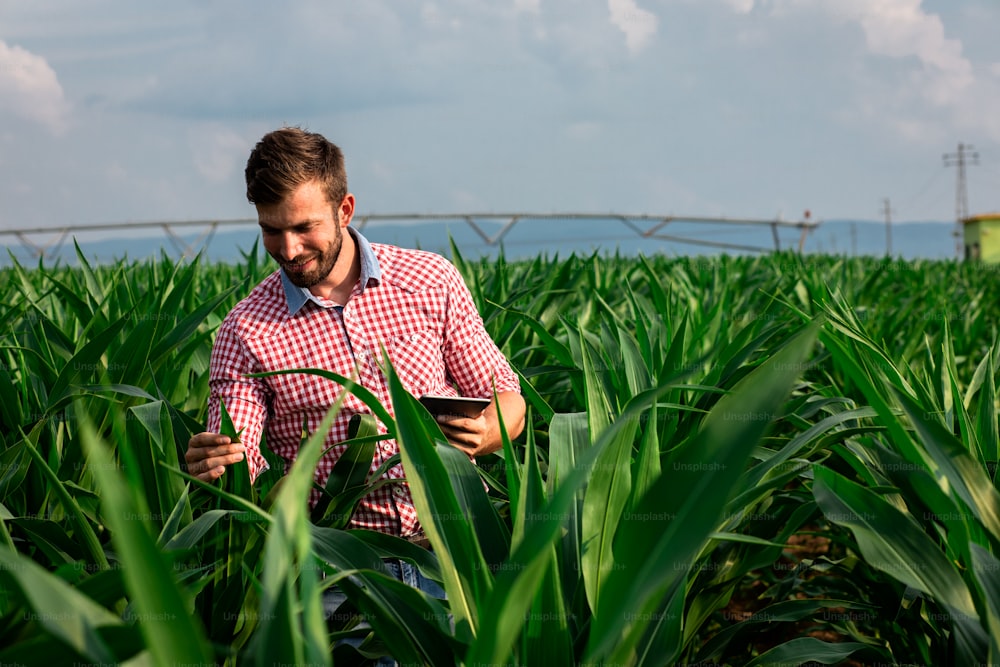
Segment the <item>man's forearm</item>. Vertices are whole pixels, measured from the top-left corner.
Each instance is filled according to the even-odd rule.
[[[489,406],[486,415],[491,427],[484,449],[483,454],[494,452],[502,448],[502,437],[499,426],[499,420],[496,413],[498,403],[508,436],[512,440],[518,437],[524,429],[526,407],[523,397],[517,392],[509,391],[497,393],[497,403]]]

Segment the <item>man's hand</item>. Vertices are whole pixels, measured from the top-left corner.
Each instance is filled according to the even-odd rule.
[[[243,460],[245,449],[242,443],[232,441],[229,437],[215,433],[203,432],[191,437],[185,457],[189,474],[207,482],[211,482],[220,477],[225,471],[225,466],[236,463]]]
[[[471,456],[479,456],[494,451],[487,448],[488,423],[484,412],[474,418],[452,415],[441,415],[435,416],[438,424],[446,438],[455,446]]]
[[[481,456],[501,449],[503,440],[501,435],[497,413],[497,402],[493,402],[478,416],[473,418],[449,415],[440,415],[436,417],[443,434],[455,446],[471,456]],[[524,429],[525,405],[523,398],[516,392],[501,392],[497,396],[509,437],[514,440]]]

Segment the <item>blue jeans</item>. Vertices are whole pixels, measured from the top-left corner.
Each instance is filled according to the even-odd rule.
[[[417,567],[405,561],[394,559],[387,559],[384,562],[394,577],[411,586],[426,593],[430,596],[439,599],[446,599],[446,593],[439,583],[424,576]]]
[[[445,591],[439,583],[424,576],[417,567],[405,561],[397,559],[384,559],[384,563],[392,576],[409,585],[420,590],[437,599],[446,599]],[[323,605],[324,617],[328,620],[336,616],[338,608],[347,600],[346,596],[337,585],[323,592]],[[375,664],[382,666],[392,666],[397,665],[396,661],[387,655],[378,660]],[[343,639],[343,642],[357,647],[361,645],[362,639]],[[364,628],[371,626],[366,622],[362,622],[357,627]]]

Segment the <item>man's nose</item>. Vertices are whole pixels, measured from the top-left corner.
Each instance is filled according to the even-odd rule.
[[[279,251],[283,259],[290,261],[298,257],[301,252],[301,242],[298,235],[293,233],[286,233],[282,235],[279,248]]]

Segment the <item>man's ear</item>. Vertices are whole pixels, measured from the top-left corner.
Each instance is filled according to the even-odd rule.
[[[338,222],[341,227],[345,227],[349,225],[353,217],[355,208],[355,199],[353,195],[348,192],[337,207],[337,214]]]

